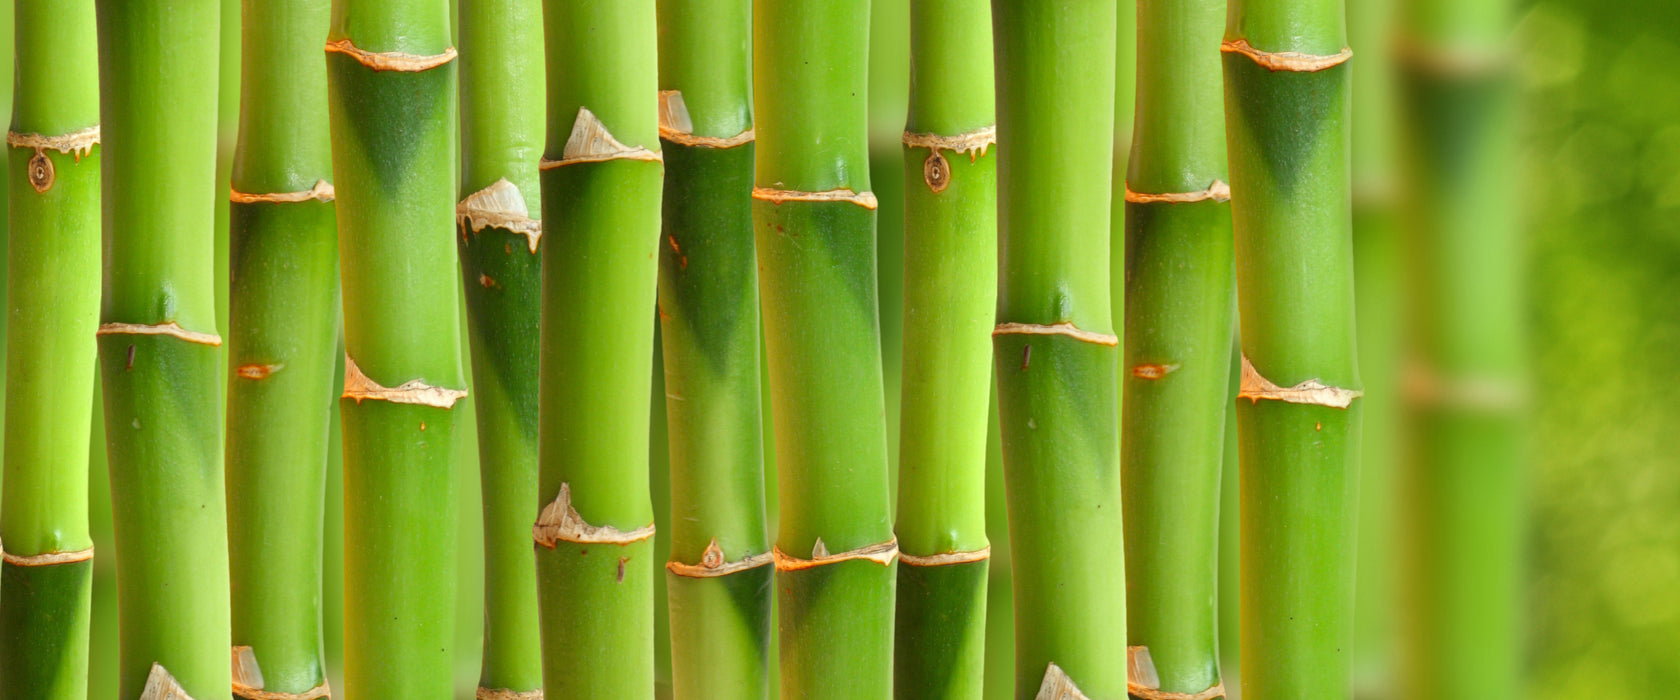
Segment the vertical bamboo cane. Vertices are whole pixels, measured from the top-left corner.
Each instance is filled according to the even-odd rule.
[[[905,218],[903,410],[901,414],[898,531],[901,549],[895,649],[895,696],[899,698],[980,698],[983,691],[987,583],[990,549],[985,530],[986,429],[990,392],[988,331],[993,324],[997,286],[995,121],[989,5],[985,0],[915,0],[911,5],[911,75],[909,116],[903,138]]]
[[[542,686],[535,563],[527,540],[537,498],[537,395],[541,276],[538,246],[541,234],[538,169],[544,130],[542,43],[542,6],[539,0],[464,0],[459,11],[462,170],[457,218],[461,267],[468,314],[483,508],[484,578],[483,648],[479,682],[481,693],[500,698],[539,698]]]
[[[663,0],[659,7],[660,36],[661,134],[668,163],[660,259],[659,314],[664,355],[666,413],[669,419],[672,496],[671,560],[666,564],[675,698],[766,698],[772,567],[765,521],[759,381],[758,279],[753,246],[750,196],[754,155],[751,110],[751,3],[740,0]]]
[[[1507,48],[1508,4],[1502,0],[1468,2],[1402,1],[1397,56],[1401,105],[1403,226],[1408,244],[1408,324],[1411,358],[1404,382],[1407,426],[1413,450],[1402,476],[1406,608],[1413,612],[1403,623],[1401,697],[1512,699],[1521,696],[1522,460],[1523,382],[1521,248],[1511,184],[1514,178],[1516,92]]]
[[[105,269],[101,323],[98,333],[113,503],[121,628],[120,698],[167,698],[172,691],[196,698],[224,697],[230,689],[228,561],[221,444],[220,339],[216,334],[214,255],[217,82],[203,79],[204,67],[217,65],[220,8],[214,3],[173,0],[100,0],[97,4],[101,100]]]
[[[1293,0],[1285,2],[1232,1],[1223,51],[1243,363],[1237,408],[1241,459],[1243,696],[1255,700],[1344,697],[1349,690],[1360,389],[1355,351],[1348,152],[1349,130],[1348,58],[1341,0]]]
[[[1125,599],[1115,589],[1124,576],[1118,444],[1118,340],[1111,331],[1110,240],[1116,12],[1114,4],[1056,2],[1049,0],[994,0],[999,152],[1000,286],[994,344],[1009,511],[1016,628],[1016,698],[1125,698]]]
[[[540,393],[539,496],[545,504],[534,529],[544,650],[543,675],[546,692],[555,698],[652,698],[654,681],[653,612],[654,532],[648,473],[651,368],[653,325],[647,315],[654,308],[663,168],[658,136],[655,0],[550,0],[545,3],[548,132],[542,184],[545,211],[565,214],[550,218],[543,249]]]
[[[891,531],[874,239],[875,199],[869,187],[866,92],[868,0],[768,1],[754,6],[754,90],[758,137],[753,208],[777,449],[779,524],[776,547],[781,694],[786,697],[884,699],[891,695],[896,543]]]
[[[455,561],[454,404],[466,395],[461,370],[451,203],[454,199],[455,67],[447,3],[442,0],[335,0],[326,56],[343,296],[346,363],[342,399],[345,513],[345,696],[442,700],[453,694]]]
[[[79,700],[86,698],[93,561],[88,516],[88,454],[95,364],[93,339],[99,316],[99,176],[97,60],[93,1],[20,0],[15,7],[17,59],[13,118],[8,136],[10,249],[8,259],[5,442],[5,492],[0,507],[0,638],[0,700]]]
[[[1218,636],[1217,600],[1220,488],[1235,300],[1233,249],[1226,168],[1220,64],[1214,47],[1222,30],[1223,0],[1175,1],[1139,0],[1137,109],[1127,185],[1126,306],[1122,459],[1128,589],[1129,686],[1134,697],[1152,700],[1168,697],[1222,697]]]

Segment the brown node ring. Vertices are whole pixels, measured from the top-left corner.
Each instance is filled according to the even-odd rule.
[[[1258,65],[1274,72],[1315,72],[1325,70],[1344,63],[1352,57],[1352,48],[1343,48],[1339,53],[1328,55],[1318,55],[1292,51],[1276,52],[1262,50],[1252,46],[1245,38],[1222,42],[1221,49],[1222,53],[1237,53],[1248,57]]]
[[[545,694],[542,689],[519,691],[503,688],[493,688],[478,687],[475,692],[475,700],[543,700]]]

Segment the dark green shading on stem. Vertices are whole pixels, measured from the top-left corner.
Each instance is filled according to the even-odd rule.
[[[335,0],[326,58],[338,221],[346,361],[342,410],[345,523],[345,697],[441,700],[452,696],[456,541],[454,456],[455,402],[465,394],[461,367],[452,204],[455,198],[455,69],[444,0]],[[396,53],[412,55],[378,70],[362,62],[397,59]],[[348,52],[357,50],[386,53],[363,58]]]
[[[1396,46],[1402,144],[1402,227],[1407,243],[1408,371],[1403,380],[1409,455],[1402,472],[1405,609],[1413,613],[1402,621],[1401,697],[1506,699],[1522,696],[1521,627],[1524,379],[1521,280],[1523,255],[1515,207],[1517,98],[1514,61],[1507,51],[1508,3],[1498,0],[1455,2],[1411,0],[1399,3],[1400,29]]]
[[[537,243],[541,233],[541,202],[537,169],[544,138],[544,69],[542,61],[542,6],[540,0],[463,0],[459,11],[462,169],[457,210],[458,242],[468,321],[483,514],[484,578],[483,647],[478,687],[527,693],[542,688],[535,562],[528,542],[537,499],[537,397],[541,270]]]
[[[758,286],[750,200],[754,157],[751,112],[751,3],[740,0],[664,0],[659,3],[660,36],[661,131],[667,163],[660,258],[659,313],[663,353],[665,411],[669,421],[671,493],[670,560],[666,567],[674,698],[766,698],[772,568],[765,520],[758,351]]]
[[[891,695],[895,561],[891,526],[875,260],[875,200],[869,192],[866,92],[868,0],[819,0],[815,2],[759,2],[754,7],[754,94],[758,138],[753,213],[777,450],[779,523],[776,545],[781,694],[785,697],[885,699]],[[827,559],[873,547],[876,557]],[[837,198],[829,201],[802,199],[816,193]]]
[[[211,2],[100,0],[97,4],[99,33],[105,274],[99,345],[114,518],[121,641],[120,698],[138,699],[150,676],[163,687],[175,683],[192,698],[226,697],[230,687],[228,562],[221,437],[220,339],[216,337],[214,253],[217,85],[204,79],[205,67],[218,65],[220,7]]]
[[[1252,700],[1345,697],[1349,688],[1359,437],[1359,383],[1355,350],[1348,151],[1349,91],[1341,0],[1233,1],[1225,38],[1224,71],[1244,376],[1237,403],[1241,468],[1243,697]],[[1319,387],[1317,393],[1289,394],[1285,389]]]
[[[996,309],[996,151],[989,4],[984,0],[917,0],[911,4],[911,61],[910,109],[903,140],[904,233],[903,376],[897,530],[901,548],[895,646],[894,693],[899,699],[979,699],[983,692],[989,543],[985,531],[986,422],[989,408],[991,343],[988,338]]]
[[[100,220],[100,150],[96,137],[71,135],[99,124],[95,9],[92,1],[19,1],[15,7],[17,60],[8,162],[10,244],[8,258],[4,499],[0,504],[0,541],[6,549],[0,577],[0,700],[81,700],[86,697],[93,565],[89,527],[88,455],[95,363],[94,335],[99,316]],[[45,138],[69,136],[62,146],[31,146]],[[51,554],[74,554],[54,560]]]
[[[1016,629],[1016,698],[1027,699],[1043,693],[1078,692],[1094,700],[1125,698],[1125,600],[1117,590],[1124,577],[1118,438],[1118,340],[1111,332],[1110,238],[1116,13],[1114,4],[1054,2],[1050,0],[997,0],[993,3],[998,96],[1000,288],[994,345],[1009,512]]]
[[[1233,249],[1226,167],[1220,63],[1212,48],[1223,29],[1223,0],[1139,0],[1136,116],[1127,184],[1125,329],[1122,473],[1126,539],[1129,661],[1135,687],[1195,695],[1220,685],[1217,606],[1220,488],[1235,300]]]
[[[655,0],[551,0],[545,3],[548,132],[542,174],[543,210],[552,213],[543,244],[538,505],[543,509],[535,528],[545,691],[549,697],[585,700],[651,698],[654,692],[653,512],[648,477],[651,367],[657,260],[663,168],[657,152]]]
[[[243,17],[244,76],[239,143],[233,165],[230,222],[230,292],[227,477],[234,647],[249,647],[251,657],[234,672],[235,696],[245,689],[301,694],[325,683],[320,601],[328,437],[338,336],[338,251],[333,202],[315,196],[295,201],[259,201],[265,195],[308,192],[332,176],[326,107],[326,72],[321,52],[331,8],[327,0],[247,0]]]

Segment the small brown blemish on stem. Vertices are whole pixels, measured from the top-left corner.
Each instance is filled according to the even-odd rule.
[[[924,180],[932,192],[937,193],[941,192],[949,186],[951,174],[950,165],[939,151],[935,150],[931,152],[923,165]]]
[[[618,558],[616,582],[621,583],[624,581],[625,573],[625,565],[628,560],[627,556]]]
[[[1023,347],[1023,351],[1021,365],[1021,370],[1026,371],[1030,365],[1031,345],[1026,343]]]
[[[239,377],[252,380],[259,380],[264,379],[285,366],[280,363],[270,364],[252,363],[239,366],[235,372]]]
[[[37,149],[28,163],[27,169],[29,180],[33,188],[39,193],[43,193],[51,187],[54,181],[55,169],[51,160],[41,149]]]
[[[1156,380],[1162,378],[1179,368],[1180,364],[1140,364],[1133,367],[1130,371],[1133,376],[1141,379],[1152,380]]]
[[[479,282],[481,286],[487,289],[493,288],[497,286],[497,282],[487,274],[481,273],[479,276]]]
[[[125,371],[130,371],[133,369],[136,353],[136,346],[131,344],[127,347],[126,354]]]

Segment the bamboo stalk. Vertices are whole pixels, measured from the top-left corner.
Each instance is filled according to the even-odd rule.
[[[994,344],[1009,514],[1016,628],[1016,697],[1123,698],[1126,694],[1124,598],[1113,590],[1124,577],[1118,444],[1118,340],[1112,333],[1109,236],[1114,114],[1116,12],[1114,4],[1053,2],[1049,0],[998,0],[993,3],[998,101],[1000,282]]]
[[[1355,356],[1348,162],[1349,90],[1343,7],[1339,0],[1264,3],[1233,0],[1223,51],[1244,374],[1237,404],[1241,463],[1243,696],[1252,699],[1344,697],[1349,684],[1361,388]]]
[[[220,338],[216,335],[213,250],[217,99],[216,82],[203,80],[203,68],[217,64],[220,7],[204,2],[99,0],[97,7],[101,104],[105,269],[99,345],[113,504],[121,632],[120,698],[167,697],[170,691],[198,698],[224,697],[230,689],[228,561],[221,445]]]
[[[345,375],[341,401],[344,456],[345,626],[344,672],[347,697],[449,698],[453,691],[455,521],[454,404],[466,395],[461,371],[451,203],[454,199],[455,67],[447,4],[441,0],[335,0],[326,54],[344,313]]]
[[[236,697],[268,700],[264,693],[326,693],[320,602],[328,434],[338,333],[337,231],[330,191],[331,158],[326,109],[326,73],[320,53],[331,4],[325,0],[248,1],[244,6],[241,120],[233,166],[230,220],[230,305],[227,466],[234,659],[233,693]]]
[[[661,132],[667,164],[660,260],[659,306],[671,464],[671,552],[666,568],[675,698],[766,698],[772,567],[765,521],[759,381],[758,278],[753,244],[750,196],[754,158],[751,80],[751,3],[740,0],[663,0],[659,7],[660,36]]]
[[[87,695],[93,556],[88,513],[88,459],[95,362],[93,337],[98,324],[100,247],[97,58],[93,1],[51,2],[23,0],[15,6],[17,65],[9,146],[10,247],[8,256],[4,499],[0,504],[0,542],[5,547],[0,568],[0,668],[6,669],[0,700],[80,700]]]
[[[1397,50],[1401,111],[1403,229],[1409,254],[1406,293],[1410,368],[1402,380],[1411,457],[1403,471],[1404,595],[1411,613],[1402,624],[1402,692],[1406,697],[1467,698],[1516,698],[1521,694],[1522,434],[1524,403],[1520,232],[1514,206],[1516,85],[1507,45],[1509,4],[1500,0],[1456,3],[1410,0],[1401,3]]]
[[[754,91],[758,136],[753,209],[777,451],[779,524],[776,545],[781,695],[810,698],[885,698],[891,696],[896,545],[891,529],[874,242],[875,200],[869,186],[866,95],[868,0],[824,0],[817,2],[759,2],[754,7]]]
[[[997,289],[995,128],[989,5],[983,0],[917,0],[911,4],[911,73],[909,114],[904,135],[904,347],[897,532],[902,550],[898,586],[894,685],[897,698],[981,698],[983,690],[989,545],[985,530],[986,428],[990,393],[988,329],[993,325]]]
[[[1154,700],[1168,693],[1207,698],[1225,696],[1219,666],[1217,599],[1221,470],[1235,304],[1233,249],[1224,138],[1220,63],[1213,47],[1222,29],[1224,3],[1220,0],[1185,2],[1139,0],[1136,116],[1126,192],[1126,305],[1122,474],[1126,540],[1130,688],[1134,697]]]
[[[657,133],[657,77],[655,0],[551,0],[545,3],[549,126],[543,172],[544,211],[568,213],[549,222],[544,252],[538,494],[544,507],[535,527],[546,693],[559,698],[652,698],[654,682],[653,611],[654,529],[648,477],[652,326],[645,314],[654,307],[663,167]]]
[[[542,691],[541,657],[535,565],[527,540],[537,498],[537,396],[541,276],[538,246],[542,231],[537,165],[542,152],[544,71],[542,63],[542,6],[539,0],[467,0],[459,11],[462,171],[457,219],[461,268],[469,324],[483,509],[485,606],[479,687],[486,693],[505,691],[522,698]]]

